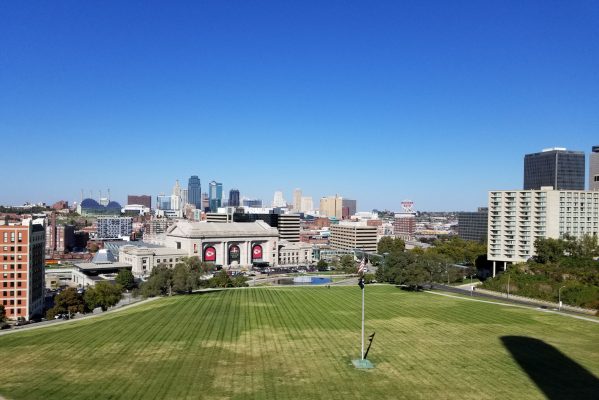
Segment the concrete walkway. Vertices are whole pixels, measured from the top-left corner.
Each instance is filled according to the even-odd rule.
[[[592,322],[599,323],[599,318],[586,317],[558,311],[555,310],[543,309],[534,306],[530,306],[515,304],[510,304],[502,302],[496,301],[481,300],[458,295],[454,295],[432,291],[424,291],[427,293],[469,301],[481,302],[484,303],[493,304],[501,306],[521,308],[538,311],[541,312],[558,314],[559,315]]]
[[[37,329],[54,326],[71,323],[88,319],[94,318],[127,309],[159,299],[160,297],[154,297],[152,298],[148,298],[140,301],[119,305],[121,306],[114,307],[104,312],[86,314],[72,319],[64,320],[52,320],[25,325],[21,327],[17,327],[0,331],[0,336],[15,333]]]

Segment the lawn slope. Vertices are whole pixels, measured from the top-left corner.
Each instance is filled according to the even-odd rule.
[[[503,398],[536,399],[574,392],[579,400],[593,393],[599,374],[599,324],[576,320],[557,315],[420,293],[407,293],[390,286],[367,286],[367,334],[376,331],[376,338],[369,357],[377,367],[372,371],[357,371],[351,365],[351,358],[358,358],[360,341],[360,290],[356,287],[333,287],[264,288],[231,290],[213,293],[166,298],[99,318],[0,337],[0,394],[13,399],[230,399],[312,399],[387,398],[492,399]],[[588,388],[565,392],[561,378]],[[545,375],[533,370],[535,365],[550,361]]]

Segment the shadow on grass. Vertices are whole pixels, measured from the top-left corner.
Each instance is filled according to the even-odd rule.
[[[515,360],[548,399],[599,399],[599,379],[586,369],[562,353],[554,347],[538,339],[518,336],[505,336],[500,338],[503,344],[510,352]]]

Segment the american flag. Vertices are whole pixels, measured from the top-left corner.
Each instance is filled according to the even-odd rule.
[[[364,274],[366,271],[366,261],[364,256],[358,268],[358,274]]]

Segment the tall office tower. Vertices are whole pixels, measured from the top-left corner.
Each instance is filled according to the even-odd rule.
[[[272,204],[273,207],[284,207],[287,205],[285,200],[281,191],[275,191]]]
[[[263,203],[261,199],[243,199],[243,201],[242,203],[244,207],[253,208],[261,208],[263,207]]]
[[[301,204],[300,211],[304,212],[313,211],[314,209],[314,207],[312,197],[302,197],[301,200]]]
[[[25,219],[19,224],[6,224],[0,225],[0,256],[3,260],[4,272],[0,277],[2,288],[0,292],[0,301],[4,306],[7,318],[14,319],[22,317],[28,320],[35,315],[41,316],[44,304],[44,252],[46,232],[42,224],[33,224],[30,219]]]
[[[172,210],[171,206],[172,196],[167,196],[163,194],[161,194],[157,196],[157,209],[164,210]]]
[[[356,200],[352,200],[343,198],[345,199],[342,199],[342,219],[348,219],[352,216],[356,214],[357,203]]]
[[[128,195],[127,205],[142,205],[146,207],[151,209],[151,196],[145,195]]]
[[[222,184],[215,181],[209,182],[209,200],[210,204],[209,207],[212,212],[216,212],[218,208],[222,206]]]
[[[524,159],[524,190],[539,190],[543,187],[552,187],[556,190],[585,190],[585,156],[584,152],[576,151],[569,151],[564,148],[548,148],[539,153],[527,154]]]
[[[599,146],[592,146],[592,152],[590,156],[590,164],[589,185],[589,190],[599,190]]]
[[[301,203],[302,193],[301,189],[297,188],[296,188],[293,193],[293,210],[297,212],[302,211],[301,208]]]
[[[181,208],[183,209],[188,203],[189,205],[188,194],[188,189],[181,189],[180,192],[181,204]]]
[[[342,205],[343,199],[336,195],[334,196],[322,197],[320,200],[320,216],[326,216],[332,218],[342,219]]]
[[[488,228],[488,207],[479,207],[477,212],[460,212],[457,214],[458,220],[458,235],[461,239],[482,242],[486,240]]]
[[[188,185],[188,200],[189,204],[193,204],[198,209],[202,209],[201,181],[198,177],[194,175],[189,178]]]
[[[229,193],[229,197],[228,206],[233,207],[239,207],[240,205],[240,194],[239,190],[235,189],[231,189]]]
[[[182,208],[181,201],[181,190],[180,185],[178,180],[177,179],[173,189],[171,197],[171,208],[174,210],[179,210]]]
[[[205,192],[201,194],[201,210],[205,210],[209,209],[210,205],[210,203],[208,193]]]

